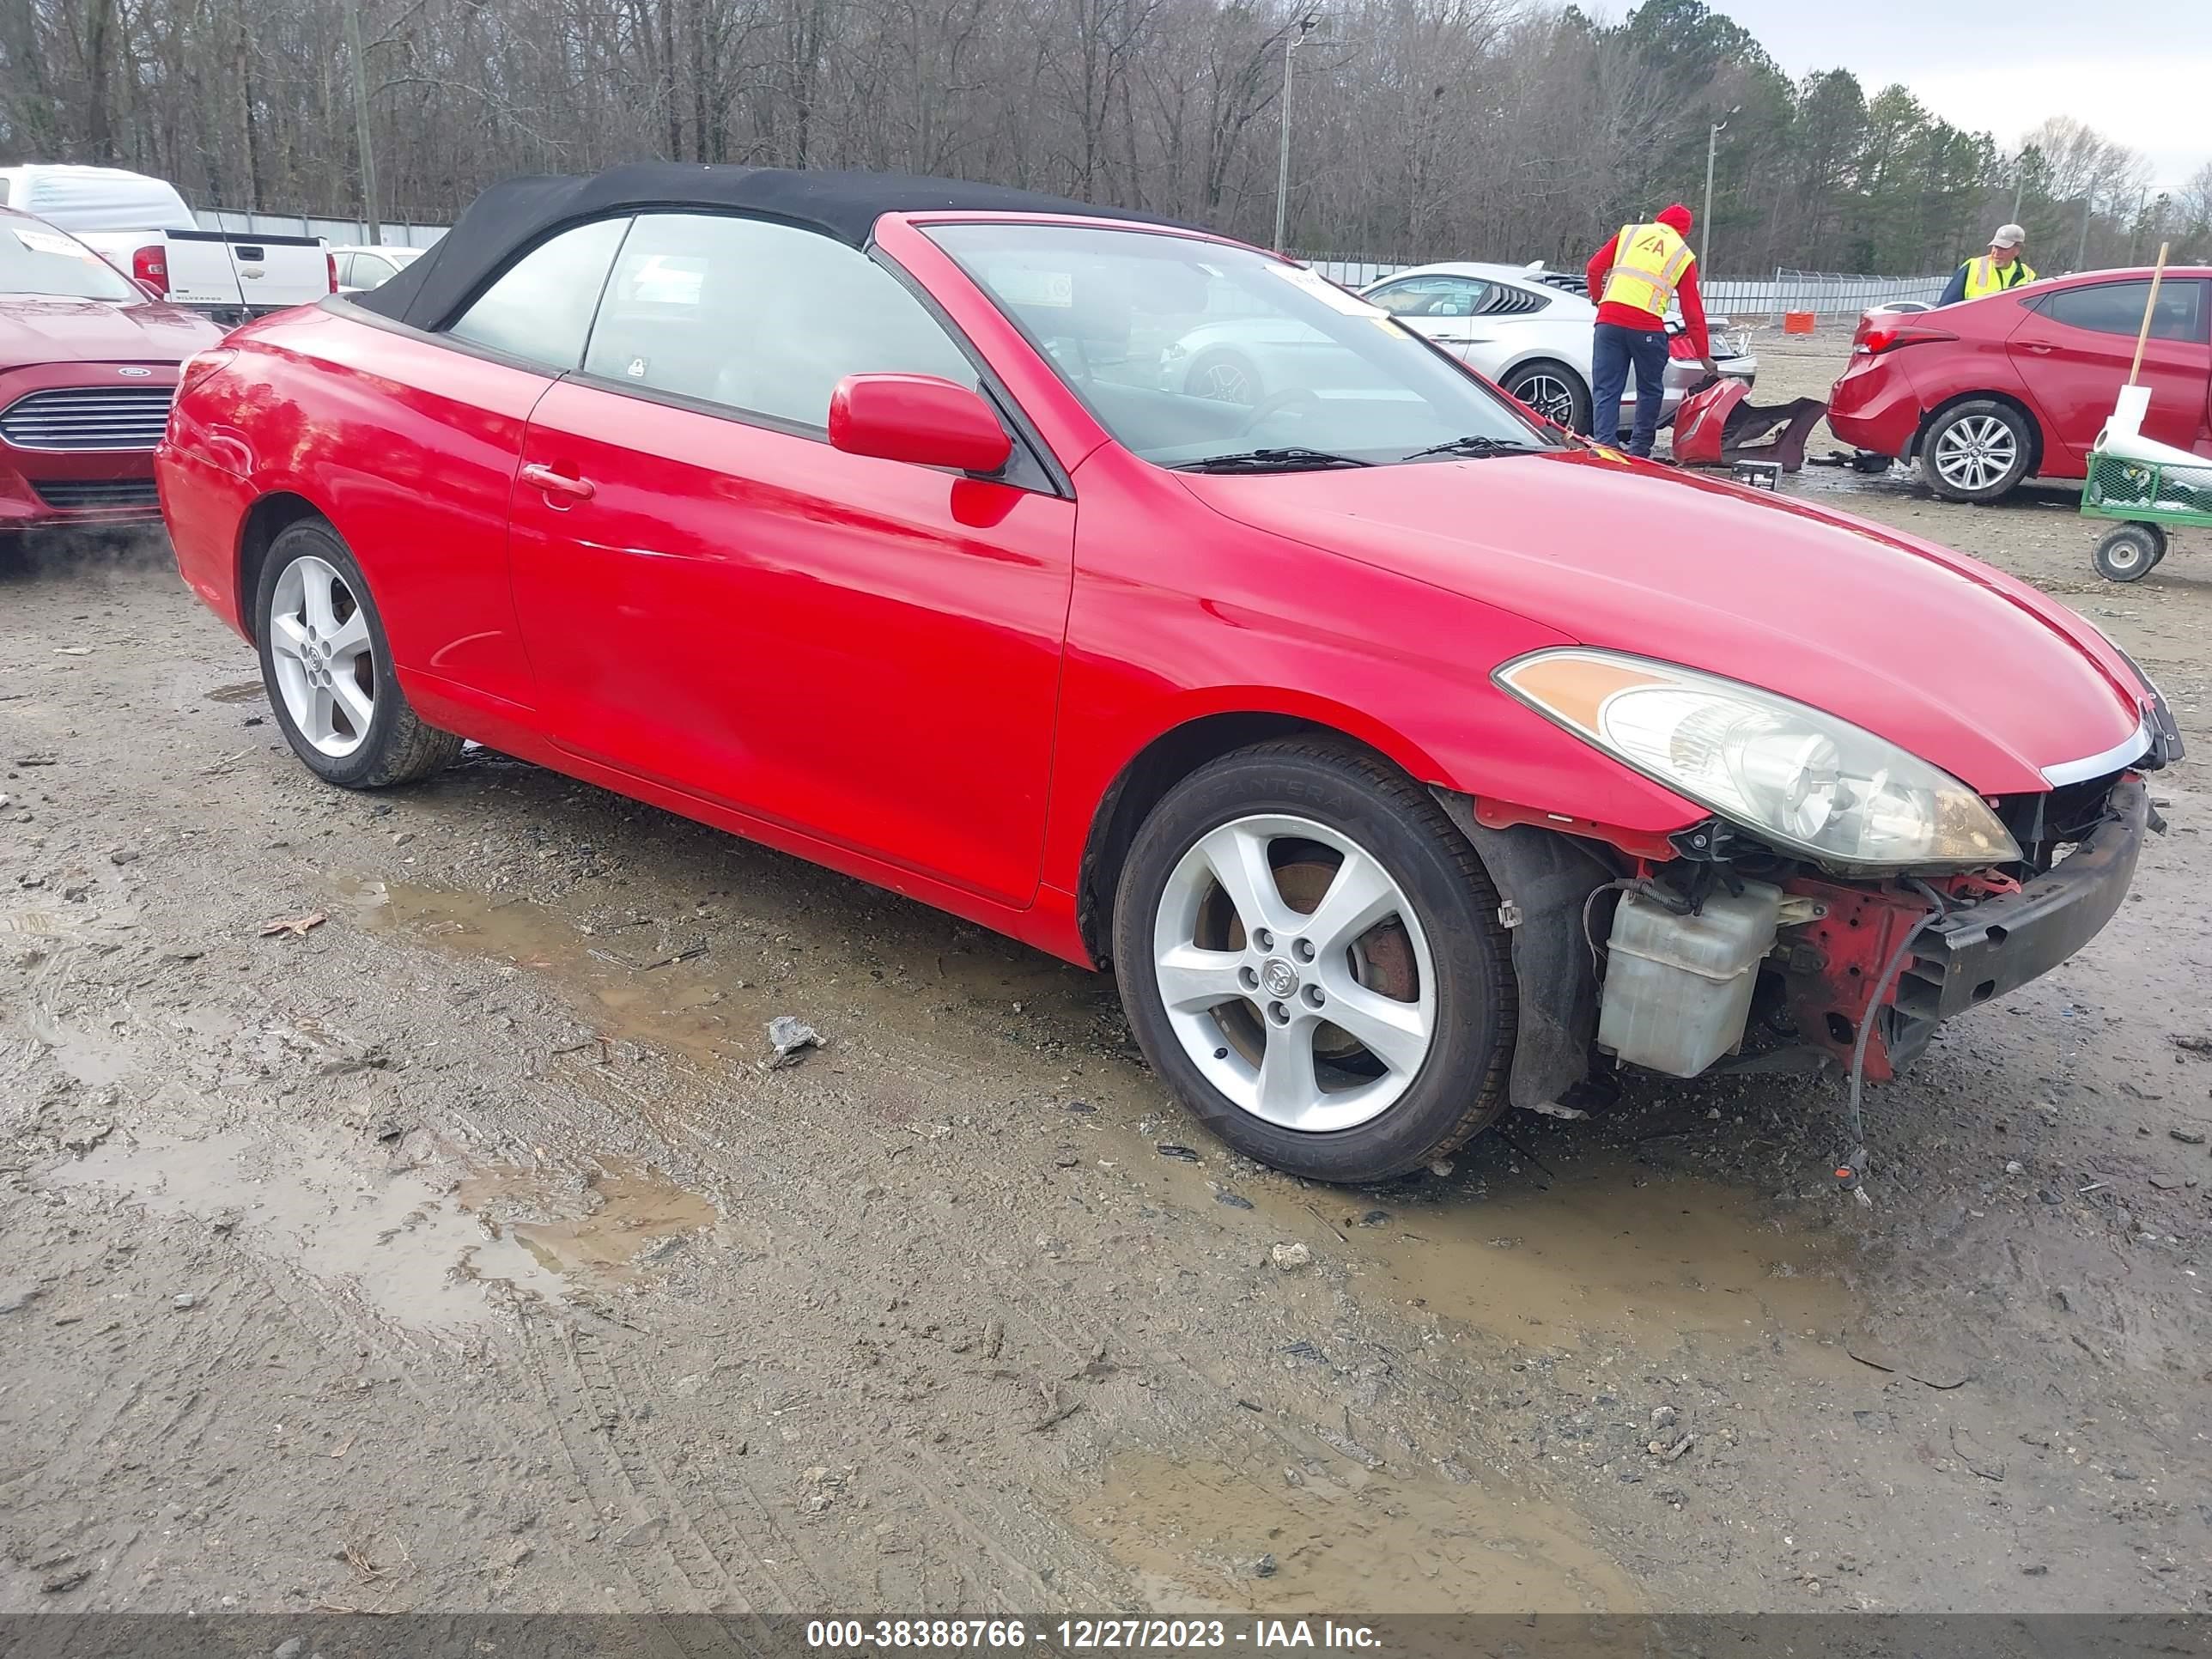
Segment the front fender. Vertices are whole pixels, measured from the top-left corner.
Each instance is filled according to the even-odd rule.
[[[1480,823],[1469,797],[1441,788],[1434,793],[1447,813],[1470,842],[1501,896],[1500,921],[1509,929],[1518,1000],[1517,1030],[1508,1086],[1510,1103],[1528,1109],[1551,1104],[1586,1076],[1597,1030],[1599,989],[1584,925],[1589,894],[1624,872],[1605,860],[1592,842],[1523,823],[1498,830]]]

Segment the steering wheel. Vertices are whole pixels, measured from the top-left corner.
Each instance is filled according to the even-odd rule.
[[[1251,434],[1269,420],[1291,408],[1308,403],[1317,404],[1320,401],[1316,393],[1310,388],[1298,387],[1287,389],[1267,395],[1256,404],[1236,434],[1240,438]]]

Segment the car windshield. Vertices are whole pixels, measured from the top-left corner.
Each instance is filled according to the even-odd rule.
[[[1380,309],[1305,270],[1245,249],[1159,232],[1031,223],[937,225],[928,232],[1041,350],[1115,439],[1139,456],[1164,466],[1213,471],[1282,471],[1480,457],[1553,447],[1558,439]]]
[[[0,220],[0,294],[64,297],[115,301],[143,299],[143,293],[82,243],[42,223],[26,220]]]

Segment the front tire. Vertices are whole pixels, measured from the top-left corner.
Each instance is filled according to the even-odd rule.
[[[1929,426],[1922,445],[1923,471],[1931,489],[1950,501],[1988,504],[2008,495],[2029,473],[2036,435],[2027,416],[2012,405],[1987,398],[1965,401],[1942,411]]]
[[[1498,921],[1498,894],[1469,845],[1425,791],[1377,757],[1345,744],[1288,739],[1242,750],[1206,765],[1173,788],[1146,819],[1130,852],[1115,900],[1115,963],[1132,1029],[1152,1065],[1185,1105],[1230,1147],[1292,1175],[1334,1183],[1378,1181],[1417,1169],[1466,1142],[1504,1110],[1516,1011],[1508,935]]]
[[[372,593],[357,562],[333,528],[311,519],[289,526],[274,539],[261,573],[253,612],[264,683],[278,724],[296,755],[322,780],[347,788],[375,788],[416,781],[447,766],[459,753],[462,738],[424,724],[409,705],[392,671],[390,647]]]
[[[1502,389],[1543,417],[1575,433],[1588,434],[1592,422],[1592,397],[1587,384],[1572,369],[1553,361],[1539,361],[1517,366],[1504,380]]]

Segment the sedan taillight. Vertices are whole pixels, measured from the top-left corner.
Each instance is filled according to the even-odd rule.
[[[1902,322],[1875,324],[1863,321],[1854,343],[1854,350],[1877,356],[1908,344],[1954,341],[1958,337],[1955,334],[1924,325]]]
[[[168,292],[169,276],[167,267],[165,246],[157,244],[138,247],[132,254],[132,276],[150,292],[158,296],[166,296]]]

